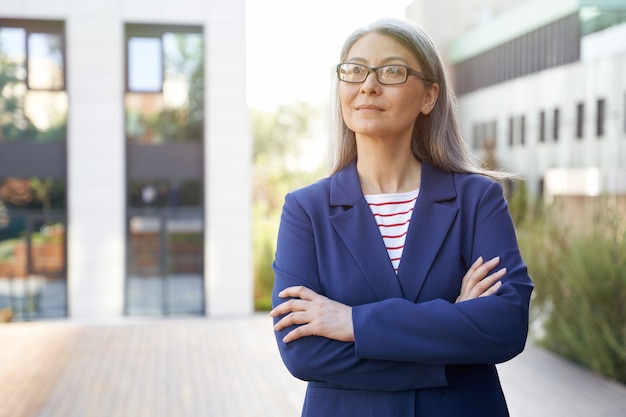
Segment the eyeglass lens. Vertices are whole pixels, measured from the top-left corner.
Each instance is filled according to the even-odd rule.
[[[346,63],[348,64],[340,64],[338,67],[338,75],[340,80],[348,82],[357,83],[364,82],[371,71],[376,74],[377,81],[382,84],[400,84],[406,82],[408,75],[407,68],[403,66],[393,65],[383,66],[375,68],[371,68],[363,65]]]

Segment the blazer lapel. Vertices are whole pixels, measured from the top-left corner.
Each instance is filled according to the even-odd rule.
[[[456,191],[453,180],[453,174],[441,170],[423,161],[422,166],[422,177],[419,195],[414,209],[398,271],[398,276],[404,297],[409,300],[416,301],[433,263],[458,212],[458,207],[442,204],[442,203],[456,198]]]
[[[357,174],[355,162],[336,174],[331,180],[330,199],[331,206],[342,207],[344,210],[335,210],[336,214],[331,216],[330,222],[352,255],[378,299],[382,300],[402,296],[400,286],[382,239],[375,220],[367,203],[363,196]]]

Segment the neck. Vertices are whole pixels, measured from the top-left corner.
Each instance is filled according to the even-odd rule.
[[[421,162],[414,157],[410,149],[410,144],[399,146],[388,141],[374,141],[363,138],[357,138],[357,170],[363,193],[368,194],[387,194],[414,191],[420,187],[421,173]]]

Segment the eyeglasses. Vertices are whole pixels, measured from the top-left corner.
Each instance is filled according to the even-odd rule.
[[[374,72],[379,83],[385,85],[396,85],[406,83],[410,74],[428,82],[433,82],[423,74],[407,66],[401,65],[388,65],[377,67],[369,67],[364,65],[353,63],[341,63],[337,65],[337,73],[339,80],[350,83],[361,83],[366,80],[370,72]]]

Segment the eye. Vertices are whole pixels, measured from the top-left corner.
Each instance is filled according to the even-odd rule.
[[[386,66],[382,68],[381,67],[382,73],[383,75],[388,76],[394,76],[403,75],[405,70],[405,68],[401,66]]]
[[[355,74],[359,74],[363,72],[364,71],[364,67],[360,65],[354,64],[350,65],[349,65],[347,69],[347,72]]]

